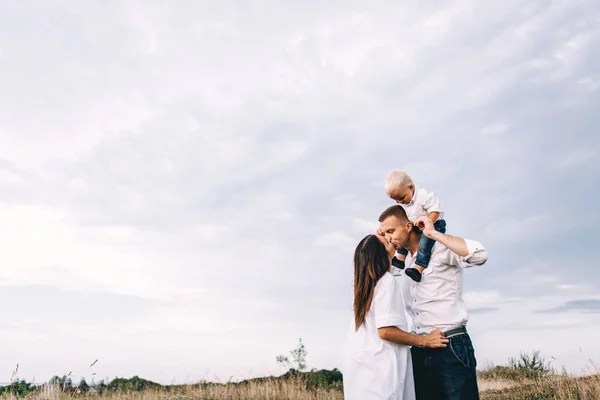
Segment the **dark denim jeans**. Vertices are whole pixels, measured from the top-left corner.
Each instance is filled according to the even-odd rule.
[[[430,261],[432,251],[435,241],[422,234],[419,243],[415,264],[427,268]],[[442,219],[438,219],[434,224],[435,229],[439,232],[444,233],[446,232],[446,222]],[[406,256],[408,252],[405,248],[400,248],[397,252]]]
[[[448,347],[436,349],[412,347],[411,349],[416,396],[416,400],[478,400],[479,396],[476,373],[476,360],[472,343],[468,334],[462,334],[449,338]]]

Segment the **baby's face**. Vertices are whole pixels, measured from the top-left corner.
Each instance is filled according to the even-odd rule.
[[[411,184],[410,185],[406,185],[397,190],[394,194],[393,199],[399,204],[407,204],[412,200],[414,192],[414,186],[415,185]]]

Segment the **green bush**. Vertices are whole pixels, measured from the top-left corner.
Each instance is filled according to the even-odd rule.
[[[509,366],[519,371],[529,378],[537,378],[551,371],[550,363],[540,356],[539,350],[534,350],[531,355],[521,352],[519,358],[511,358],[509,362]]]
[[[9,386],[0,387],[0,394],[9,394],[13,395],[17,397],[23,397],[35,391],[37,388],[30,383],[24,380],[20,380],[16,379],[18,380],[13,381]]]
[[[487,379],[491,380],[496,379],[512,380],[535,379],[539,378],[551,372],[551,368],[550,363],[543,358],[538,350],[534,350],[531,354],[524,353],[520,353],[519,357],[509,358],[509,366],[491,366],[484,370],[478,372],[478,376],[483,379]]]
[[[310,390],[323,389],[328,391],[331,390],[341,390],[343,378],[342,374],[336,367],[332,370],[327,370],[323,369],[319,370],[314,370],[307,372],[302,372],[292,369],[282,376],[285,379],[289,379],[296,378],[304,383],[309,391]]]
[[[113,380],[106,386],[106,390],[111,391],[118,391],[122,393],[133,391],[141,391],[149,389],[158,389],[162,387],[160,384],[137,377],[139,376],[135,376],[129,379],[117,378]]]

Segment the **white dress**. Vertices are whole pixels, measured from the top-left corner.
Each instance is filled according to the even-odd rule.
[[[382,339],[378,336],[378,328],[388,326],[395,326],[404,331],[408,331],[405,308],[400,286],[391,273],[387,272],[377,283],[375,289],[371,307],[367,314],[364,324],[355,332],[353,321],[347,337],[344,358],[343,371],[344,400],[415,400],[415,395],[412,365],[409,346],[396,344]]]

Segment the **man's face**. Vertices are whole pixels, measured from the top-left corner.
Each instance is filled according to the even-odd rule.
[[[379,235],[377,235],[377,237],[384,245],[385,246],[389,256],[390,260],[391,260],[395,253],[395,248],[386,238]]]
[[[399,204],[408,204],[412,200],[414,193],[414,186],[415,185],[411,184],[409,185],[405,185],[403,186],[399,189],[394,192],[392,198]]]
[[[394,216],[392,216],[387,218],[380,223],[380,228],[384,235],[385,239],[393,245],[395,249],[399,249],[406,246],[408,242],[409,235],[412,229],[412,224],[408,221],[403,221]]]

